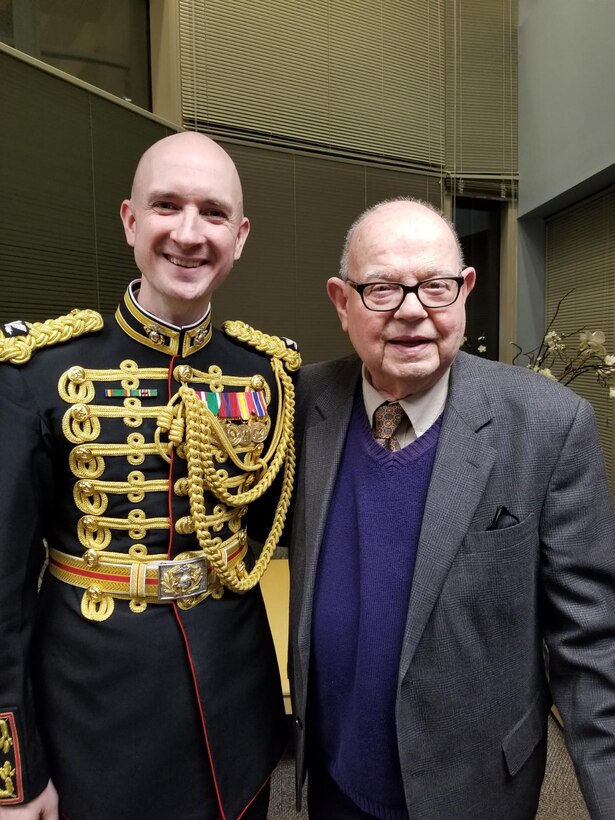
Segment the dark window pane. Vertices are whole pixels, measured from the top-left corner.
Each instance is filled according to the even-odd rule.
[[[466,265],[474,267],[477,273],[476,285],[467,302],[466,348],[471,352],[477,352],[478,345],[485,345],[486,351],[483,355],[494,360],[498,360],[499,335],[500,236],[501,202],[494,200],[463,197],[458,197],[455,202],[454,222],[460,238]]]
[[[100,0],[93,2],[72,0],[0,0],[0,40],[71,75],[144,108],[151,110],[149,57],[148,0]]]

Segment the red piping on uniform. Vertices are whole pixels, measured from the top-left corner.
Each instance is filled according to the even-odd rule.
[[[168,492],[167,498],[169,523],[169,537],[167,555],[170,560],[171,556],[173,533],[173,507],[172,503],[173,497],[173,484],[172,480],[173,476],[174,456],[174,448],[171,448],[169,471]],[[172,383],[174,363],[177,356],[173,356],[170,363],[168,377],[168,402],[171,398]]]
[[[173,603],[173,609],[181,632],[185,643],[190,668],[195,688],[200,717],[205,739],[206,747],[217,798],[221,814],[221,820],[226,820],[226,816],[222,804],[211,751],[205,719],[199,695],[199,689],[189,644],[185,631],[178,612],[177,605]]]
[[[208,756],[217,799],[221,814],[221,820],[227,820],[223,808],[213,762],[205,719],[201,703],[197,678],[187,636],[180,618],[177,605],[173,603],[173,610],[185,644],[191,674],[193,681]],[[172,482],[174,457],[174,452],[172,448],[169,472],[168,503],[169,519],[170,524],[169,531],[169,537],[168,558],[171,559],[171,552],[173,533],[173,512],[172,508],[173,492],[173,486]],[[168,396],[170,401],[171,396],[173,367],[176,357],[171,358],[168,380]]]
[[[250,808],[263,789],[271,779],[274,771],[280,761],[276,765],[264,782],[237,818],[237,820],[241,820],[241,819],[249,808]]]

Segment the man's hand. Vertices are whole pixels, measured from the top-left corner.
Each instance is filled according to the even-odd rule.
[[[44,791],[36,798],[28,803],[10,807],[6,806],[0,809],[0,820],[58,820],[59,816],[58,811],[58,795],[50,779],[50,781]]]

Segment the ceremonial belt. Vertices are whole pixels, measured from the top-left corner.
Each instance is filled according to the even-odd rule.
[[[201,552],[184,552],[173,560],[167,560],[164,555],[150,555],[138,560],[124,553],[90,550],[81,558],[50,547],[48,570],[55,578],[70,585],[106,594],[118,599],[139,599],[152,603],[166,603],[194,596],[208,596],[213,590],[207,587],[214,580],[215,571]],[[230,569],[243,559],[248,549],[246,531],[242,530],[225,540],[220,548],[227,560],[227,565]]]

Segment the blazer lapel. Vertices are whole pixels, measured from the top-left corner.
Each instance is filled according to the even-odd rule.
[[[480,432],[491,420],[492,412],[479,379],[472,380],[473,368],[472,360],[460,354],[452,369],[450,388],[422,523],[400,663],[400,681],[405,676],[454,558],[462,543],[482,495],[496,456],[496,450],[486,442]]]
[[[307,642],[311,626],[311,604],[321,543],[326,523],[327,512],[335,484],[344,446],[347,429],[352,411],[355,393],[360,375],[360,360],[349,362],[345,360],[331,378],[327,380],[325,389],[314,397],[313,407],[308,411],[304,440],[302,446],[304,455],[301,461],[301,494],[304,504],[304,511],[300,525],[302,530],[297,536],[297,545],[302,561],[302,599],[304,603],[299,630],[301,644]]]

